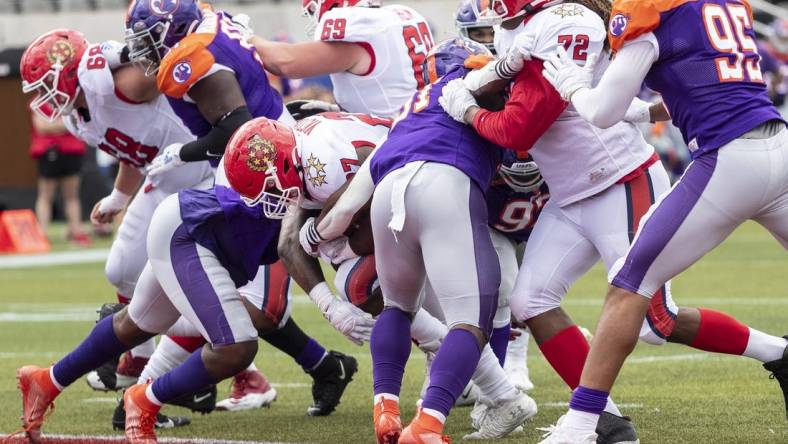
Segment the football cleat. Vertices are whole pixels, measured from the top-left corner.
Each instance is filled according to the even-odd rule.
[[[640,442],[635,429],[629,417],[620,417],[604,411],[600,416],[596,429],[597,436],[597,444],[638,444]]]
[[[230,398],[222,400],[216,404],[216,410],[221,411],[239,411],[255,409],[269,406],[276,400],[277,394],[276,390],[271,386],[265,376],[259,370],[244,370],[233,378],[232,389]]]
[[[116,371],[116,389],[124,389],[136,384],[139,377],[150,359],[146,358],[132,357],[131,352],[127,351],[120,358]]]
[[[543,440],[538,443],[540,444],[597,444],[597,433],[592,433],[581,437],[573,436],[563,425],[565,419],[565,415],[562,415],[555,424],[545,428],[538,428],[536,429],[545,432],[542,436]]]
[[[119,356],[99,366],[96,370],[87,373],[86,379],[89,386],[93,389],[99,391],[113,391],[118,390],[116,370],[118,366]],[[99,316],[99,321],[120,311],[129,304],[123,303],[104,303],[97,312]]]
[[[146,389],[151,384],[137,384],[132,386],[124,393],[123,400],[126,412],[125,431],[125,436],[130,444],[155,444],[157,440],[154,429],[157,421],[157,415],[161,407],[151,402],[146,395]]]
[[[41,441],[41,428],[45,419],[54,408],[54,400],[60,392],[53,382],[50,376],[50,368],[41,368],[33,365],[21,367],[17,371],[18,387],[22,394],[23,412],[23,427],[27,437],[33,444]]]
[[[476,432],[467,435],[462,439],[496,439],[501,438],[513,432],[527,421],[533,418],[537,412],[537,406],[535,401],[526,394],[519,392],[517,396],[513,399],[499,402],[492,406],[488,406],[474,421],[478,427]]]
[[[173,416],[169,416],[158,413],[156,417],[156,422],[154,426],[157,429],[167,429],[186,426],[191,423],[190,419],[186,417]],[[124,407],[123,399],[121,398],[113,414],[112,421],[113,430],[124,430],[125,426],[126,414]]]
[[[187,408],[193,412],[204,414],[210,413],[216,408],[217,390],[216,386],[214,384],[190,395],[185,395],[170,401],[166,404]]]
[[[786,411],[786,418],[788,418],[788,347],[786,347],[781,358],[777,360],[771,361],[763,364],[763,366],[767,371],[771,372],[770,378],[777,380],[783,393]],[[788,336],[784,336],[785,339],[788,339]]]
[[[308,416],[326,416],[333,412],[338,404],[347,386],[352,380],[353,375],[358,371],[358,364],[356,359],[336,351],[330,351],[316,368],[308,372],[313,378],[312,394],[314,403],[307,409]]]
[[[398,401],[387,399],[381,396],[379,401],[375,402],[373,410],[374,422],[374,428],[378,444],[397,444],[399,438],[402,431],[402,425],[400,417],[400,411]]]
[[[480,390],[471,380],[465,388],[461,394],[455,402],[455,406],[460,407],[469,406],[473,406],[479,400],[480,394]]]
[[[442,434],[443,426],[440,421],[430,415],[425,413],[420,409],[416,416],[412,421],[402,432],[397,444],[449,444],[451,441],[449,437]]]

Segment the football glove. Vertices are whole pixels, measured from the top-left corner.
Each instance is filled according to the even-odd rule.
[[[318,251],[321,258],[326,262],[338,265],[350,259],[355,258],[359,256],[351,249],[348,236],[341,236],[333,240],[321,243],[318,247]]]
[[[589,56],[585,66],[581,67],[577,65],[567,53],[563,46],[559,46],[555,54],[551,55],[544,63],[543,75],[554,87],[565,101],[571,101],[572,95],[581,89],[591,87],[593,79],[593,74],[597,58],[596,54]]]
[[[369,340],[374,323],[374,320],[370,314],[364,312],[358,308],[346,301],[341,300],[332,294],[328,286],[324,281],[317,285],[309,292],[309,296],[315,303],[332,326],[344,335],[352,342],[358,345],[363,345],[363,342]]]
[[[299,231],[299,240],[302,247],[306,253],[313,257],[319,257],[318,247],[326,240],[318,233],[315,223],[315,217],[309,217]]]
[[[241,31],[242,36],[244,40],[248,40],[255,35],[255,33],[251,26],[251,19],[249,15],[245,14],[237,14],[232,17],[232,21],[235,26]]]
[[[318,100],[295,100],[287,103],[286,107],[292,116],[297,121],[325,112],[339,112],[340,108],[338,105]]]
[[[476,101],[464,84],[462,79],[457,78],[451,81],[444,86],[439,102],[445,112],[455,120],[461,123],[465,124],[465,115],[470,108],[477,105]]]
[[[116,69],[130,62],[129,57],[129,48],[126,44],[112,40],[108,40],[100,44],[100,48],[103,56],[106,60],[110,70]]]
[[[180,158],[180,152],[183,145],[182,143],[175,143],[168,146],[157,155],[146,169],[145,172],[148,177],[154,185],[158,185],[163,175],[186,163]]]
[[[94,207],[90,216],[91,223],[98,224],[111,223],[116,215],[120,213],[126,206],[132,197],[116,189],[112,190],[111,194],[101,199]]]

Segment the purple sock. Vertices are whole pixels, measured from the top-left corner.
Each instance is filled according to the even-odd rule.
[[[326,353],[326,350],[317,342],[313,339],[310,338],[303,350],[299,354],[295,359],[298,364],[306,371],[309,371],[318,366]]]
[[[501,366],[503,367],[505,362],[508,343],[510,338],[511,326],[512,325],[508,324],[506,326],[499,328],[494,328],[490,337],[489,344],[493,352],[498,359]]]
[[[166,403],[183,395],[188,395],[198,391],[214,383],[218,382],[208,373],[201,356],[202,348],[192,353],[187,360],[179,366],[168,372],[153,382],[152,389],[153,393],[160,402]]]
[[[432,364],[430,375],[430,384],[423,400],[422,407],[426,409],[434,409],[447,417],[456,400],[462,393],[472,376],[478,364],[481,354],[481,350],[474,335],[467,330],[459,329],[452,329],[445,338]]]
[[[53,374],[58,383],[64,387],[68,386],[85,374],[118,356],[130,348],[122,343],[117,337],[113,328],[113,315],[100,320],[80,345],[54,365]]]
[[[573,393],[570,402],[570,408],[573,410],[581,411],[594,414],[601,414],[606,406],[609,395],[608,392],[601,391],[580,386],[578,386]]]
[[[407,313],[395,308],[386,308],[377,319],[371,335],[370,345],[373,364],[373,373],[374,395],[385,393],[399,395],[406,364],[410,354],[411,346],[410,330],[411,320]]]

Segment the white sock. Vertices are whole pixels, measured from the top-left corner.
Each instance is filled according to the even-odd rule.
[[[373,402],[376,404],[382,400],[383,399],[394,401],[394,402],[399,403],[399,397],[396,395],[391,394],[387,393],[380,393],[382,394],[378,394],[373,397]]]
[[[146,396],[149,401],[156,405],[161,406],[164,404],[158,400],[153,392],[152,388],[153,384],[151,384],[147,386],[146,391]]]
[[[599,416],[600,415],[581,411],[570,409],[569,411],[565,416],[562,425],[562,429],[570,432],[570,436],[575,436],[579,438],[587,436],[595,432]]]
[[[61,393],[64,389],[64,386],[57,381],[53,372],[54,366],[55,365],[51,366],[49,372],[50,378],[53,384]]]
[[[780,359],[782,358],[786,347],[788,343],[784,338],[773,336],[751,328],[750,329],[749,339],[743,355],[763,362],[768,362]]]
[[[479,387],[482,399],[490,403],[496,403],[516,398],[520,392],[511,384],[488,343],[482,351],[480,359],[476,369],[473,374],[472,381]]]
[[[429,415],[435,418],[441,422],[441,424],[445,424],[446,418],[441,412],[431,409],[422,409],[421,412]]]
[[[512,329],[523,333],[514,340],[509,342],[507,346],[507,352],[505,364],[505,368],[518,367],[526,364],[528,342],[530,337],[530,333],[528,329]]]
[[[613,402],[612,398],[608,397],[607,403],[604,409],[604,411],[611,414],[620,417],[624,416],[622,414],[615,403]]]
[[[443,339],[448,333],[448,327],[436,318],[431,315],[424,309],[420,309],[415,315],[411,327],[411,336],[416,342],[421,350],[427,353],[436,353],[438,350]]]
[[[131,356],[135,358],[145,358],[147,359],[151,357],[155,351],[156,347],[156,343],[154,338],[150,338],[150,339],[139,345],[135,347],[130,350]]]
[[[144,368],[137,382],[142,384],[150,380],[155,380],[181,364],[189,357],[191,353],[184,349],[167,336],[162,336],[157,347]]]
[[[258,370],[258,369],[253,361],[247,368],[246,371],[250,371],[257,372]]]

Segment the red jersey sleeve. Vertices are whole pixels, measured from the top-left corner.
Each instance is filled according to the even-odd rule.
[[[519,151],[528,151],[537,140],[553,123],[568,105],[542,75],[543,61],[534,59],[526,63],[523,69],[514,80],[510,97],[503,109],[495,112],[483,110],[477,113],[472,124],[478,133],[487,140],[506,148]]]

